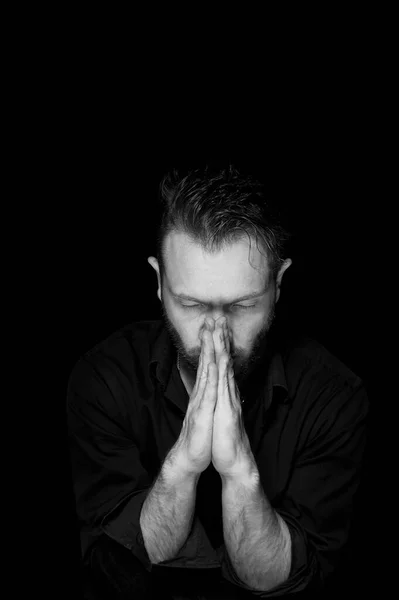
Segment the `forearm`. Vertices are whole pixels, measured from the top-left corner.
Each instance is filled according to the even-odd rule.
[[[222,496],[223,526],[225,546],[235,571],[240,579],[249,586],[257,590],[266,591],[280,584],[288,578],[291,566],[291,540],[288,527],[284,521],[273,509],[263,491],[258,474],[252,475],[248,473],[239,478],[222,480]]]
[[[182,474],[174,467],[166,459],[157,479],[143,504],[140,516],[140,525],[146,550],[150,559],[155,564],[173,558],[178,552],[186,540],[190,531],[194,514],[196,490],[198,476]]]

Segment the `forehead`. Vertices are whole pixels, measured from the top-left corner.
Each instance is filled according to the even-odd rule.
[[[176,294],[189,294],[198,298],[210,299],[221,298],[225,299],[237,297],[251,292],[262,291],[269,279],[269,270],[266,257],[258,249],[254,238],[250,243],[247,235],[227,246],[215,253],[209,253],[199,244],[191,240],[186,233],[173,231],[166,237],[164,247],[164,256],[166,275],[171,291]]]

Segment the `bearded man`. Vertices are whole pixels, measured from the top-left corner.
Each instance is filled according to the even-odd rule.
[[[230,167],[215,174],[198,168],[184,177],[173,171],[160,184],[161,216],[157,232],[157,252],[147,259],[157,277],[157,294],[162,307],[162,320],[132,322],[81,356],[70,375],[67,404],[70,450],[77,514],[80,525],[83,563],[88,574],[87,598],[266,598],[323,589],[345,557],[353,509],[364,454],[369,403],[363,381],[319,343],[309,337],[281,334],[275,317],[283,276],[293,261],[284,254],[289,237],[260,183]]]

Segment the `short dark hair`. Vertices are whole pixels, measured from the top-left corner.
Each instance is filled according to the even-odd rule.
[[[249,175],[242,175],[232,164],[222,170],[214,171],[207,167],[189,171],[184,177],[175,169],[163,177],[159,187],[160,218],[157,229],[157,257],[160,267],[161,278],[165,272],[163,246],[166,236],[173,231],[184,231],[192,241],[200,244],[207,252],[214,253],[248,234],[250,243],[253,237],[260,251],[259,242],[267,253],[268,265],[274,280],[285,258],[284,252],[291,235],[281,224],[281,213],[266,195],[263,184]]]

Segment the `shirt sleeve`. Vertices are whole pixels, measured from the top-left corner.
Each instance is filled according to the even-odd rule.
[[[353,511],[356,506],[356,493],[359,487],[367,439],[367,419],[369,411],[369,402],[364,385],[360,383],[354,390],[337,393],[316,416],[313,424],[311,438],[296,458],[288,488],[273,508],[285,521],[290,531],[292,546],[291,569],[288,579],[280,585],[268,591],[255,591],[243,583],[236,574],[225,550],[222,564],[222,575],[231,583],[252,592],[253,596],[262,598],[277,597],[300,592],[318,592],[324,589],[347,558],[348,542]]]
[[[149,572],[152,568],[152,564],[146,551],[139,521],[142,506],[153,483],[153,478],[144,467],[140,459],[140,450],[131,430],[123,418],[114,376],[111,382],[103,370],[82,357],[75,366],[68,381],[67,404],[68,439],[75,500],[81,540],[81,551],[84,565],[89,563],[89,550],[97,539],[104,533],[130,550]],[[173,560],[159,564],[171,566],[218,566],[218,559],[199,520],[195,517],[190,534],[181,550]]]

